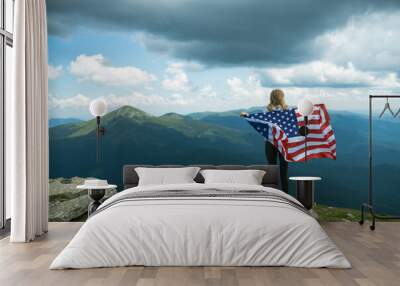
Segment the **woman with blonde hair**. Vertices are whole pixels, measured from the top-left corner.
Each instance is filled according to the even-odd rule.
[[[269,164],[276,165],[278,157],[279,157],[281,184],[282,190],[288,194],[288,163],[284,157],[274,145],[267,140],[265,142],[265,151],[267,160]],[[273,89],[270,94],[270,101],[266,108],[268,112],[283,110],[289,109],[285,102],[285,98],[284,92],[280,89]],[[245,112],[241,112],[240,116],[244,117],[248,117],[249,113]]]

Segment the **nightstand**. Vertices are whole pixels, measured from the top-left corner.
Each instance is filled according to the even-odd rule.
[[[89,216],[94,212],[95,212],[102,202],[101,200],[103,199],[105,195],[107,190],[109,190],[117,188],[117,186],[115,185],[108,185],[110,184],[99,186],[91,185],[83,184],[85,185],[81,185],[77,186],[77,189],[84,189],[88,190],[88,195],[91,199],[93,201],[89,204],[88,209],[88,216]]]
[[[319,181],[322,179],[319,177],[290,177],[289,179],[293,181],[296,181],[296,197],[299,202],[303,204],[303,205],[306,209],[311,210],[313,207],[315,202],[314,197],[314,183],[315,181]]]

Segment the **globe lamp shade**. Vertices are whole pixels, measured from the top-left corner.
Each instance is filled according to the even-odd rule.
[[[95,117],[103,116],[106,113],[107,109],[107,104],[105,100],[101,99],[96,99],[92,101],[91,102],[89,108],[92,115]]]
[[[313,109],[313,104],[310,100],[306,99],[303,99],[303,100],[299,102],[298,106],[298,110],[302,116],[308,116],[312,113]]]

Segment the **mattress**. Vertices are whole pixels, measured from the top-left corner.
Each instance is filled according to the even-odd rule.
[[[99,208],[83,225],[75,236],[50,265],[50,269],[110,267],[141,265],[148,266],[276,266],[311,267],[350,268],[350,264],[343,254],[325,232],[319,224],[297,200],[277,189],[260,186],[233,184],[194,184],[185,184],[147,186],[131,188],[117,194],[105,201]]]

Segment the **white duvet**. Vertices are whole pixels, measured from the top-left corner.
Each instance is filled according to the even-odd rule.
[[[155,266],[281,266],[349,268],[350,264],[314,218],[289,205],[255,199],[236,199],[228,198],[187,198],[182,200],[174,198],[153,199],[136,201],[126,201],[110,206],[92,217],[86,222],[68,245],[51,264],[49,269],[105,267],[136,265]],[[265,190],[283,195],[295,201],[292,197],[278,190],[261,186],[230,184],[182,184],[176,185],[137,187],[123,191],[104,202],[99,208],[103,208],[122,196],[131,192],[163,190],[201,190],[205,188],[214,188],[232,190],[248,189],[253,190]]]

